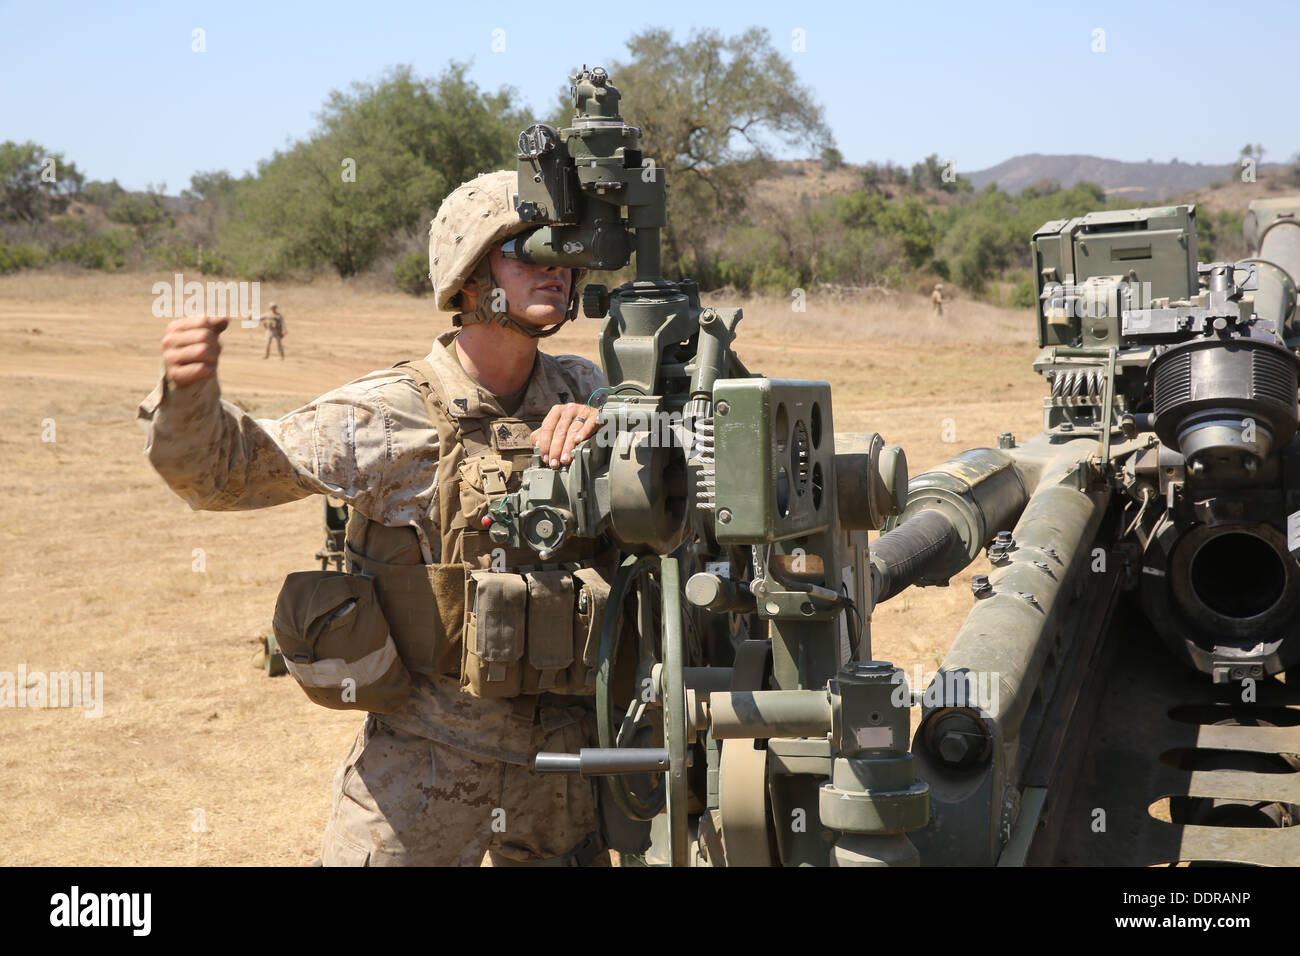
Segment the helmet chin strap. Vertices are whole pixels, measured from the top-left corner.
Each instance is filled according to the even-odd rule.
[[[577,283],[581,270],[571,270],[571,287],[565,317],[547,329],[539,329],[520,322],[505,312],[495,311],[492,307],[493,292],[499,287],[492,274],[490,264],[485,255],[483,261],[472,277],[479,291],[476,307],[472,312],[462,312],[454,315],[452,321],[454,326],[461,327],[474,324],[493,323],[531,338],[543,338],[554,334],[577,314]]]

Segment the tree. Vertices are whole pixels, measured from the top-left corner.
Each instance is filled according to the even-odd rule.
[[[1262,162],[1262,158],[1265,151],[1262,144],[1254,144],[1248,143],[1241,148],[1239,155],[1239,161],[1243,170],[1248,171],[1253,182],[1259,166]],[[1245,176],[1246,172],[1241,173]]]
[[[95,180],[85,183],[82,191],[82,195],[86,202],[106,208],[119,198],[127,193],[115,179],[107,182]]]
[[[238,183],[225,169],[219,171],[197,172],[192,175],[190,188],[182,191],[182,197],[189,199],[196,199],[202,201],[220,201],[233,195]]]
[[[518,135],[530,122],[528,114],[516,105],[517,91],[507,86],[492,94],[481,91],[465,76],[470,64],[453,61],[438,78],[419,79],[408,65],[391,69],[378,84],[352,83],[350,93],[331,92],[321,116],[323,134],[341,137],[342,141],[396,148],[409,154],[443,181],[438,201],[455,187],[481,173],[500,168],[514,168]]]
[[[258,176],[236,189],[234,216],[221,232],[222,245],[233,261],[261,274],[272,274],[290,266],[329,266],[346,278],[368,267],[391,245],[395,236],[428,220],[448,191],[482,172],[514,165],[514,143],[528,119],[514,105],[515,92],[508,87],[492,95],[481,92],[464,77],[468,65],[452,62],[440,77],[421,79],[408,67],[393,68],[376,83],[353,83],[348,92],[334,91],[328,98],[313,136],[259,164]],[[195,183],[197,190],[217,183]]]
[[[21,221],[34,223],[64,211],[70,198],[80,193],[84,178],[73,163],[65,161],[61,153],[52,153],[32,141],[20,144],[13,141],[0,142],[0,221]]]
[[[143,245],[150,246],[159,233],[175,224],[174,219],[163,204],[163,187],[152,187],[143,192],[124,192],[112,201],[107,210],[108,220],[132,227]]]
[[[922,161],[913,165],[910,180],[911,187],[916,190],[933,189],[942,189],[945,184],[943,178],[943,165],[936,154],[931,154]]]
[[[707,260],[709,240],[717,234],[717,222],[739,217],[752,182],[767,169],[773,144],[799,145],[804,156],[833,148],[833,139],[813,94],[798,81],[791,62],[773,47],[766,29],[752,28],[737,36],[725,37],[717,29],[695,30],[685,42],[676,42],[670,29],[652,28],[636,34],[627,42],[628,58],[609,63],[610,78],[621,92],[625,121],[642,129],[642,152],[666,170],[669,185],[669,225],[664,232],[664,267],[688,271]],[[565,90],[565,126],[573,113]]]
[[[1021,200],[1030,200],[1052,195],[1060,191],[1061,187],[1059,181],[1046,177],[1020,191]]]

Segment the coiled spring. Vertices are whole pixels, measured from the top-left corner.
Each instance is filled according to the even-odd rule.
[[[693,430],[695,441],[695,459],[698,464],[695,507],[700,510],[713,510],[716,503],[716,480],[714,430],[714,419],[710,416],[693,419]]]

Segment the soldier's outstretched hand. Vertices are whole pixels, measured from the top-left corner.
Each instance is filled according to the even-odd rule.
[[[579,402],[553,406],[540,427],[532,433],[533,442],[538,448],[545,463],[554,468],[570,463],[573,450],[577,444],[594,434],[598,427],[599,410]]]
[[[215,374],[221,349],[218,339],[227,326],[229,319],[222,317],[189,316],[176,319],[169,323],[161,342],[165,372],[168,380],[177,387],[183,387]]]

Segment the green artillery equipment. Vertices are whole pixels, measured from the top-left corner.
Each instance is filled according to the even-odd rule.
[[[1257,862],[1294,860],[1300,792],[1271,765],[1300,749],[1296,692],[1276,680],[1300,660],[1300,504],[1294,276],[1300,274],[1299,205],[1253,208],[1254,259],[1199,265],[1193,206],[1100,213],[1044,225],[1031,241],[1039,292],[1037,369],[1049,383],[1042,433],[1020,444],[1009,432],[908,482],[905,457],[874,434],[836,435],[827,383],[763,378],[746,370],[733,349],[741,310],[702,306],[695,283],[660,276],[658,233],[665,223],[665,180],[619,112],[619,95],[602,69],[584,70],[573,78],[575,118],[568,129],[532,126],[520,136],[518,214],[537,228],[514,239],[505,253],[529,261],[614,271],[635,260],[636,278],[614,289],[588,285],[583,312],[603,321],[598,347],[609,385],[598,432],[558,471],[534,461],[519,491],[502,499],[486,520],[495,539],[547,556],[570,536],[612,535],[627,554],[612,589],[598,653],[598,748],[536,756],[538,770],[600,775],[627,816],[648,820],[666,809],[668,856],[675,865],[826,865]],[[912,584],[944,584],[985,553],[993,570],[973,577],[974,606],[935,677],[915,696],[896,667],[870,659],[871,610]],[[687,797],[693,791],[702,811],[692,840]],[[912,738],[909,707],[916,701],[924,716]],[[865,531],[888,528],[867,550]]]
[[[598,347],[609,384],[599,430],[558,473],[537,463],[491,515],[491,534],[500,541],[531,546],[543,559],[568,536],[611,532],[629,554],[613,587],[600,648],[597,705],[601,747],[577,755],[539,754],[538,770],[610,775],[612,795],[628,815],[647,820],[667,806],[669,854],[676,865],[688,862],[688,773],[705,805],[697,857],[710,863],[915,863],[906,834],[928,818],[925,784],[915,781],[907,748],[909,709],[895,704],[901,674],[891,665],[870,661],[864,623],[870,612],[870,572],[847,545],[846,532],[875,528],[901,505],[906,459],[875,435],[835,436],[828,383],[764,378],[750,374],[732,349],[741,309],[702,308],[694,282],[667,280],[659,274],[659,230],[665,223],[665,178],[639,149],[639,132],[619,116],[619,93],[599,67],[573,77],[575,119],[568,129],[532,126],[520,136],[519,214],[539,227],[514,239],[504,252],[529,261],[612,270],[635,260],[637,278],[612,290],[593,284],[585,289],[584,312],[604,320]],[[642,746],[661,723],[662,747]],[[796,821],[795,827],[773,828],[770,820]]]
[[[913,745],[918,775],[931,784],[932,824],[912,836],[923,861],[954,864],[1060,863],[1285,862],[1295,857],[1296,788],[1277,774],[1297,750],[1297,692],[1274,679],[1300,662],[1300,579],[1297,501],[1300,491],[1294,275],[1300,274],[1296,222],[1272,209],[1259,222],[1259,257],[1232,263],[1197,264],[1194,206],[1097,213],[1043,225],[1030,245],[1038,283],[1038,370],[1050,384],[1042,433],[1022,443],[1003,433],[996,448],[973,450],[912,481],[896,534],[915,526],[941,541],[920,582],[945,584],[988,540],[992,572],[972,579],[975,605],[924,696],[923,718]],[[975,676],[996,680],[996,694],[969,705]],[[1243,828],[1281,832],[1241,835]]]

